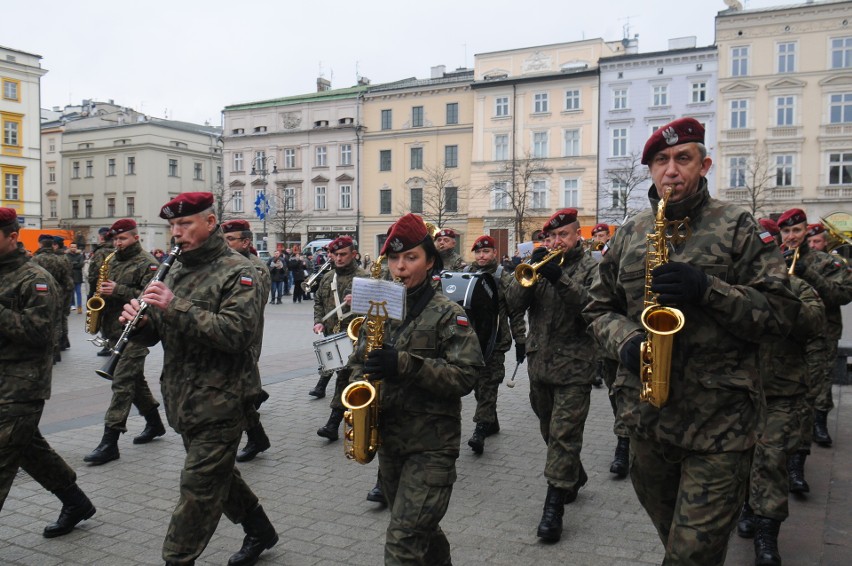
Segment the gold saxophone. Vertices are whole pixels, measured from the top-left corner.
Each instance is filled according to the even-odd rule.
[[[681,330],[685,322],[685,317],[679,309],[663,306],[658,303],[657,295],[651,291],[652,275],[653,269],[668,262],[668,250],[669,238],[666,233],[669,224],[665,218],[665,209],[672,192],[672,187],[666,187],[664,194],[658,205],[653,232],[647,233],[644,310],[641,315],[641,322],[647,332],[647,339],[641,343],[641,362],[640,375],[641,383],[640,400],[649,403],[655,407],[662,408],[668,400],[671,365],[671,359],[674,334]]]
[[[86,306],[87,311],[85,320],[86,332],[90,334],[98,334],[101,324],[101,313],[105,305],[105,300],[101,297],[100,290],[102,283],[108,279],[109,271],[109,264],[117,252],[113,250],[104,260],[99,269],[98,277],[95,290],[93,296],[88,299]]]
[[[381,444],[379,425],[381,380],[369,381],[365,379],[350,383],[342,392],[341,401],[347,410],[344,414],[344,448],[345,456],[362,464],[371,462]],[[386,303],[370,301],[370,307],[365,317],[357,317],[350,322],[347,332],[350,338],[356,340],[362,325],[366,325],[366,342],[364,354],[365,359],[370,352],[383,346],[385,322],[388,318]],[[384,256],[378,256],[371,269],[371,277],[378,280],[381,275],[381,264]]]

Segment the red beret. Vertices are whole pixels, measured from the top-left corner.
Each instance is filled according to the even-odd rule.
[[[641,163],[644,165],[648,165],[653,157],[660,151],[669,147],[693,142],[700,143],[704,143],[705,129],[695,118],[686,117],[671,122],[659,128],[650,136],[645,145],[642,156]]]
[[[758,221],[761,226],[770,234],[773,236],[780,234],[780,230],[776,222],[769,218],[762,218],[758,220]]]
[[[15,209],[2,207],[0,210],[0,228],[11,226],[17,222],[17,215]]]
[[[410,213],[403,216],[392,225],[386,241],[381,251],[382,256],[389,253],[397,253],[411,249],[422,243],[429,236],[425,225],[423,221],[419,216]]]
[[[576,221],[578,212],[575,208],[567,208],[558,211],[552,215],[544,225],[542,229],[544,232],[548,232],[552,230],[572,223]]]
[[[474,251],[486,248],[496,249],[496,242],[492,236],[484,235],[477,238],[472,246],[471,251]]]
[[[134,219],[128,218],[117,220],[113,225],[112,225],[109,232],[111,236],[113,236],[136,229],[137,228],[137,224]]]
[[[607,232],[607,234],[610,230],[609,226],[605,223],[597,223],[593,228],[591,232],[592,236],[599,232]]]
[[[327,247],[329,253],[333,253],[343,249],[349,247],[353,246],[353,241],[351,237],[347,236],[341,236],[332,241]]]
[[[248,221],[240,219],[236,219],[227,221],[221,224],[222,232],[225,233],[251,231],[251,227]]]
[[[781,214],[777,221],[779,228],[789,227],[798,224],[807,222],[807,218],[805,213],[802,209],[794,208],[786,211]]]
[[[808,224],[808,230],[807,234],[810,238],[810,236],[815,236],[825,232],[825,228],[822,223],[816,223],[814,224]]]
[[[457,233],[453,230],[448,228],[446,228],[437,232],[434,237],[436,239],[443,236],[446,237],[455,238],[457,237]]]
[[[185,217],[205,211],[213,206],[214,198],[212,193],[206,192],[189,192],[180,194],[162,207],[159,216],[164,219],[169,220],[174,218]]]

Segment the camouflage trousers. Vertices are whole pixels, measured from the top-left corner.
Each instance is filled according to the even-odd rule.
[[[258,503],[258,499],[241,477],[235,466],[235,459],[242,432],[242,426],[230,426],[205,430],[192,435],[182,433],[182,439],[187,453],[180,480],[180,497],[171,519],[163,546],[162,556],[165,561],[177,564],[191,564],[203,551],[209,542],[223,513],[234,523],[241,523],[247,515]]]
[[[387,529],[384,556],[386,566],[434,566],[450,563],[450,545],[439,524],[447,511],[456,477],[455,463],[458,451],[433,451],[402,455],[379,448],[380,482],[388,503],[391,515],[390,522]]]
[[[67,337],[69,332],[68,329],[68,320],[70,312],[71,305],[73,301],[73,288],[70,292],[66,291],[64,294],[64,299],[62,309],[62,326],[61,337]]]
[[[53,492],[67,488],[76,483],[76,473],[51,447],[41,434],[38,427],[44,405],[43,401],[29,403],[18,403],[6,405],[0,413],[0,511],[2,509],[18,470],[22,469],[47,490]]]
[[[629,431],[621,416],[621,412],[617,410],[616,396],[613,387],[618,367],[617,363],[609,359],[599,359],[597,362],[597,369],[598,375],[604,382],[608,389],[608,397],[613,410],[614,418],[613,432],[616,436],[625,438],[629,437]]]
[[[767,397],[766,420],[755,447],[751,468],[749,492],[749,501],[755,515],[771,518],[783,522],[789,514],[788,507],[788,494],[789,482],[786,465],[787,457],[798,449],[801,442],[801,427],[802,407],[806,405],[803,395],[787,397]]]
[[[494,352],[484,368],[480,369],[478,378],[473,389],[475,399],[477,403],[473,419],[475,423],[493,424],[497,422],[497,410],[496,410],[499,387],[505,376],[505,354],[501,352]]]
[[[631,437],[630,448],[630,475],[638,499],[650,517],[665,548],[664,566],[704,565],[717,566],[725,563],[729,537],[745,499],[752,454],[752,449],[740,452],[697,453],[647,440]]]
[[[541,434],[547,446],[547,457],[544,474],[550,486],[576,492],[579,487],[579,480],[581,465],[580,454],[582,449],[584,426],[589,411],[591,385],[560,385],[544,384],[532,378],[530,382],[530,400],[532,408],[539,420]]]
[[[334,392],[330,401],[330,409],[345,410],[344,406],[342,403],[341,398],[343,391],[348,385],[352,372],[350,369],[344,368],[336,372],[336,376]],[[326,376],[325,372],[321,375]]]
[[[822,378],[815,384],[816,390],[815,409],[821,411],[830,412],[834,407],[832,396],[832,388],[834,373],[834,369],[837,361],[838,349],[838,340],[827,340],[827,348],[824,371],[821,373]]]
[[[159,404],[154,397],[146,381],[144,374],[144,365],[148,350],[134,351],[128,355],[127,349],[118,361],[111,385],[112,393],[111,401],[105,416],[105,425],[112,429],[127,433],[126,422],[130,413],[131,405],[135,405],[141,416],[147,415],[150,411],[158,409]],[[110,348],[115,345],[111,341]]]

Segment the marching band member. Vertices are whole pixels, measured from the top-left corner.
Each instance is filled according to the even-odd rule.
[[[461,256],[455,251],[457,234],[453,229],[445,228],[437,232],[434,237],[436,247],[442,260],[444,270],[451,271],[461,271],[466,265]]]
[[[106,257],[114,251],[109,227],[102,227],[98,229],[98,235],[99,243],[94,246],[89,262],[89,266],[86,276],[88,284],[88,292],[87,299],[91,298],[96,290],[98,278],[101,266]],[[105,342],[103,348],[97,352],[97,356],[105,357],[111,355],[108,341],[102,333],[101,336]]]
[[[605,223],[598,223],[593,227],[591,232],[592,236],[592,250],[601,250],[611,238],[610,229],[609,225]]]
[[[64,297],[67,288],[73,288],[73,282],[70,262],[63,256],[54,253],[53,246],[54,241],[53,237],[47,234],[41,234],[38,238],[39,248],[33,256],[33,261],[50,273],[59,285],[60,302],[57,306],[58,311],[64,310]],[[54,334],[54,363],[61,361],[62,339],[62,319],[53,330]],[[58,317],[68,313],[58,312]]]
[[[827,249],[828,243],[826,230],[823,224],[819,223],[807,224],[807,244],[810,249],[828,253]]]

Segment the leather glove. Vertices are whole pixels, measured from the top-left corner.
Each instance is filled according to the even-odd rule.
[[[639,375],[640,370],[641,352],[641,344],[646,338],[645,333],[640,333],[628,340],[622,347],[619,353],[620,360],[622,365],[635,375]]]
[[[800,256],[795,265],[794,270],[794,275],[801,277],[804,272],[806,268],[805,264],[801,261],[801,255],[802,251],[800,251]],[[788,268],[788,271],[792,263],[795,253],[796,249],[788,249],[783,252],[784,258]]]
[[[383,348],[374,350],[369,353],[364,365],[364,370],[370,380],[393,378],[398,375],[399,357],[399,352],[395,348],[385,345]]]
[[[516,361],[519,365],[521,363],[525,360],[526,354],[526,349],[525,344],[521,343],[520,344],[516,343],[515,347],[516,353]]]
[[[562,268],[558,265],[556,260],[553,260],[543,265],[538,269],[538,273],[552,284],[556,284],[559,280],[562,274]]]
[[[670,262],[655,268],[652,272],[652,282],[651,291],[659,294],[658,303],[666,305],[689,304],[699,303],[709,284],[707,276],[703,271],[686,263]]]
[[[528,263],[532,264],[540,262],[548,253],[548,250],[543,246],[539,246],[533,250]]]

